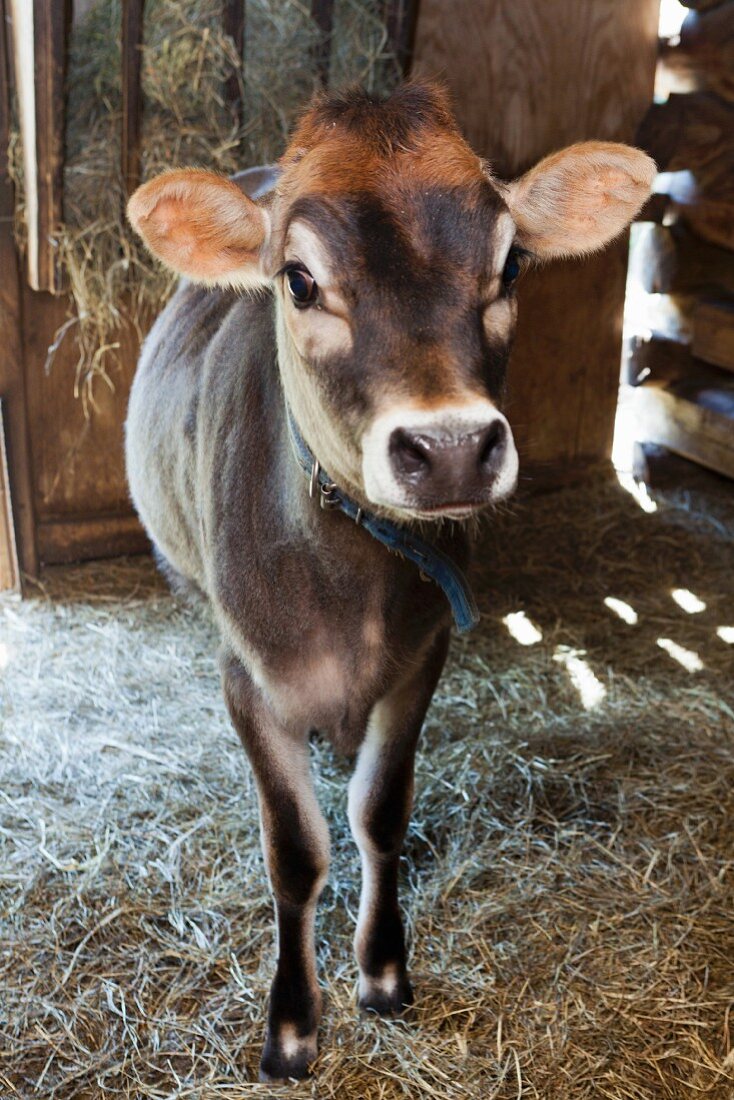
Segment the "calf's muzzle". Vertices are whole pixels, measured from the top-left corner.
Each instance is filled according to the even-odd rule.
[[[425,506],[440,506],[447,503],[476,503],[483,502],[500,474],[506,457],[508,433],[504,420],[498,417],[473,431],[458,434],[442,431],[439,426],[431,430],[412,431],[401,426],[392,432],[389,442],[390,461],[397,482],[416,491]]]
[[[517,452],[508,422],[492,403],[482,400],[465,406],[450,406],[434,412],[412,408],[396,409],[377,420],[363,442],[365,483],[368,496],[376,503],[414,514],[463,515],[483,505],[503,499],[514,490],[517,476]]]

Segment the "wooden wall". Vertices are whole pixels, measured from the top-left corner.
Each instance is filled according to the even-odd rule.
[[[433,75],[443,74],[454,92],[458,116],[472,144],[506,177],[518,174],[548,151],[589,136],[630,141],[652,97],[659,0],[452,0],[422,0],[415,37],[415,70]],[[74,391],[75,343],[72,330],[65,337],[48,371],[46,350],[69,312],[67,299],[25,288],[21,296],[23,376],[27,405],[37,550],[43,563],[135,550],[145,544],[129,503],[123,468],[122,427],[137,351],[134,335],[123,332],[121,364],[110,372],[114,390],[101,383],[94,390],[95,405],[88,420]],[[600,257],[581,263],[556,264],[527,278],[521,292],[521,326],[511,374],[511,416],[529,470],[534,465],[544,480],[561,477],[609,457],[618,379],[626,254],[624,241]]]
[[[669,93],[667,100],[650,108],[639,132],[639,140],[666,174],[660,181],[658,224],[646,226],[634,250],[633,267],[643,289],[658,297],[654,329],[632,342],[628,378],[635,386],[633,405],[642,439],[664,446],[732,478],[734,472],[734,0],[686,0],[691,9],[677,37],[661,49],[659,81]]]
[[[42,564],[142,550],[148,545],[133,514],[126,482],[123,457],[123,424],[138,352],[138,340],[130,327],[113,337],[121,343],[118,363],[106,366],[111,386],[100,380],[95,383],[87,416],[73,384],[78,353],[73,327],[67,330],[48,368],[46,364],[49,344],[68,319],[70,304],[67,299],[25,287],[23,296],[24,342],[31,452],[33,460],[38,555]]]
[[[593,138],[632,142],[638,125],[652,99],[656,58],[659,0],[457,0],[422,0],[416,33],[414,72],[444,76],[454,95],[458,117],[469,140],[503,179],[517,176],[545,154],[576,141]],[[518,337],[511,368],[509,413],[527,470],[544,480],[570,476],[610,457],[621,357],[621,332],[626,264],[626,240],[587,261],[555,263],[526,277],[521,284]]]

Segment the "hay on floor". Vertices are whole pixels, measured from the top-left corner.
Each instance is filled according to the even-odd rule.
[[[176,603],[146,559],[49,570],[35,599],[1,605],[5,694],[0,779],[0,1095],[26,1098],[314,1096],[354,1100],[406,1097],[567,1100],[730,1100],[734,1093],[734,707],[732,672],[734,502],[728,485],[708,479],[702,487],[663,495],[652,515],[616,486],[549,494],[496,521],[483,539],[479,593],[485,616],[479,632],[453,644],[450,663],[425,728],[403,876],[417,1003],[413,1020],[389,1023],[357,1016],[351,938],[358,897],[358,868],[344,813],[349,765],[315,743],[318,793],[330,821],[335,859],[317,923],[325,1012],[314,1079],[291,1090],[255,1084],[273,947],[271,907],[263,876],[252,778],[220,699],[214,656],[216,636],[204,613]],[[697,656],[697,672],[680,663],[682,651]]]

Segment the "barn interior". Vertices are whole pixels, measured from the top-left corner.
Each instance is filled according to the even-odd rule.
[[[0,854],[0,1095],[63,1098],[305,1096],[352,1098],[432,1097],[561,1100],[729,1100],[734,1093],[734,857],[734,493],[734,201],[732,187],[734,0],[601,0],[410,2],[247,0],[0,0],[0,400],[2,404],[0,483]],[[588,137],[637,143],[656,158],[661,175],[631,234],[598,257],[550,265],[523,276],[508,409],[522,456],[520,493],[482,525],[474,584],[483,619],[475,633],[456,638],[424,731],[402,876],[417,1004],[410,1018],[386,1022],[357,1014],[351,941],[359,894],[359,870],[345,814],[350,763],[314,738],[314,775],[332,835],[333,863],[316,926],[326,1007],[313,1079],[281,1090],[256,1079],[274,944],[252,775],[220,697],[216,632],[204,605],[174,598],[154,566],[126,489],[121,441],[126,403],[141,337],[173,286],[125,226],[124,201],[139,181],[172,164],[201,164],[227,172],[276,158],[295,115],[316,86],[357,79],[380,91],[408,72],[444,75],[466,136],[503,179],[517,175],[549,151]]]

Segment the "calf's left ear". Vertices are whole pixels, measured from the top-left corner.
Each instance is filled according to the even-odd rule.
[[[268,281],[261,268],[260,255],[269,231],[269,214],[244,194],[237,185],[225,177],[204,170],[182,169],[167,172],[151,180],[136,190],[128,204],[128,218],[152,253],[174,271],[195,281],[211,284],[255,287]]]
[[[649,195],[656,173],[655,162],[640,150],[622,144],[584,141],[546,157],[519,179],[505,186],[505,198],[518,229],[517,242],[542,258],[547,258],[585,254],[600,249],[620,233],[633,219]]]

